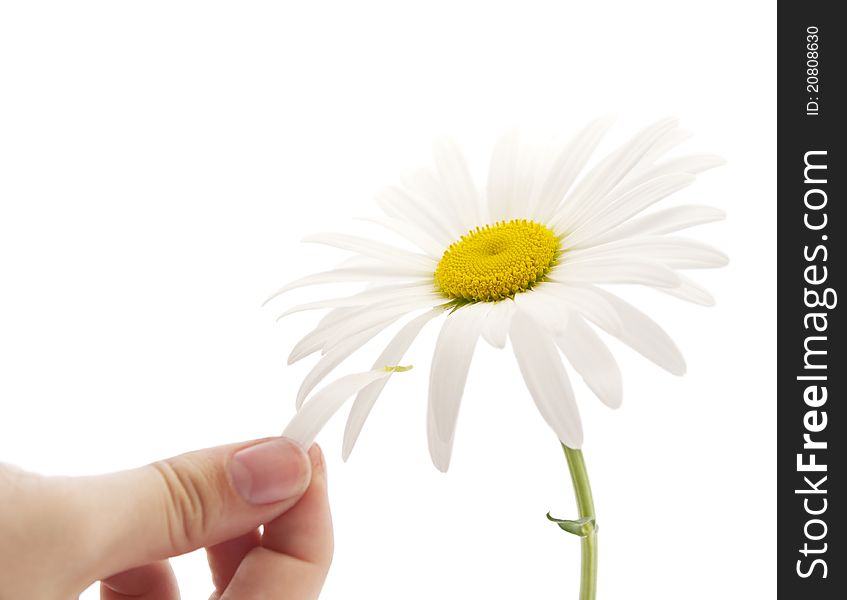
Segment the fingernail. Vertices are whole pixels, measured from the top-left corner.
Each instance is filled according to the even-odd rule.
[[[324,470],[325,466],[325,461],[324,456],[322,450],[319,445],[316,443],[311,446],[308,452],[311,460],[313,472],[320,470]]]
[[[269,504],[297,496],[304,492],[309,482],[311,467],[309,458],[299,445],[284,438],[275,438],[238,451],[233,456],[230,467],[233,486],[239,495],[251,504]]]
[[[311,459],[313,479],[316,477],[322,478],[325,486],[327,485],[327,475],[325,458],[322,450],[318,444],[313,444],[308,453]]]

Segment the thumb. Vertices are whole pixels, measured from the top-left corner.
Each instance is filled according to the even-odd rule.
[[[285,438],[272,438],[202,450],[167,459],[139,469],[98,477],[70,479],[60,485],[71,485],[81,508],[91,555],[90,579],[99,579],[126,569],[222,542],[240,535],[284,513],[296,503],[308,487],[311,475],[311,462],[299,444]]]

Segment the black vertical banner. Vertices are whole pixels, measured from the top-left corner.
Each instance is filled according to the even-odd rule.
[[[845,559],[845,503],[847,447],[847,410],[847,354],[845,348],[844,308],[840,306],[845,271],[844,236],[847,231],[845,139],[843,113],[847,108],[842,80],[847,72],[847,32],[836,12],[844,8],[838,3],[789,1],[778,4],[778,299],[778,523],[778,597],[786,599],[831,600],[847,598],[847,563]]]

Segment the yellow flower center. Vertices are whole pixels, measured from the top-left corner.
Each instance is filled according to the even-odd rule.
[[[435,281],[444,295],[455,300],[473,302],[502,300],[529,289],[543,278],[555,264],[560,252],[560,240],[548,227],[529,220],[511,220],[476,228],[452,244],[444,253],[435,271]]]

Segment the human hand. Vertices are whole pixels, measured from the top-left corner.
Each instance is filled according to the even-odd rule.
[[[101,580],[101,599],[178,600],[178,587],[167,558],[205,547],[215,589],[211,600],[270,598],[304,600],[317,598],[331,561],[333,547],[331,522],[326,491],[326,471],[321,450],[314,445],[307,455],[297,444],[284,438],[272,438],[193,452],[133,470],[103,476],[70,478],[42,477],[0,463],[0,600],[53,600],[75,598],[94,581]]]

